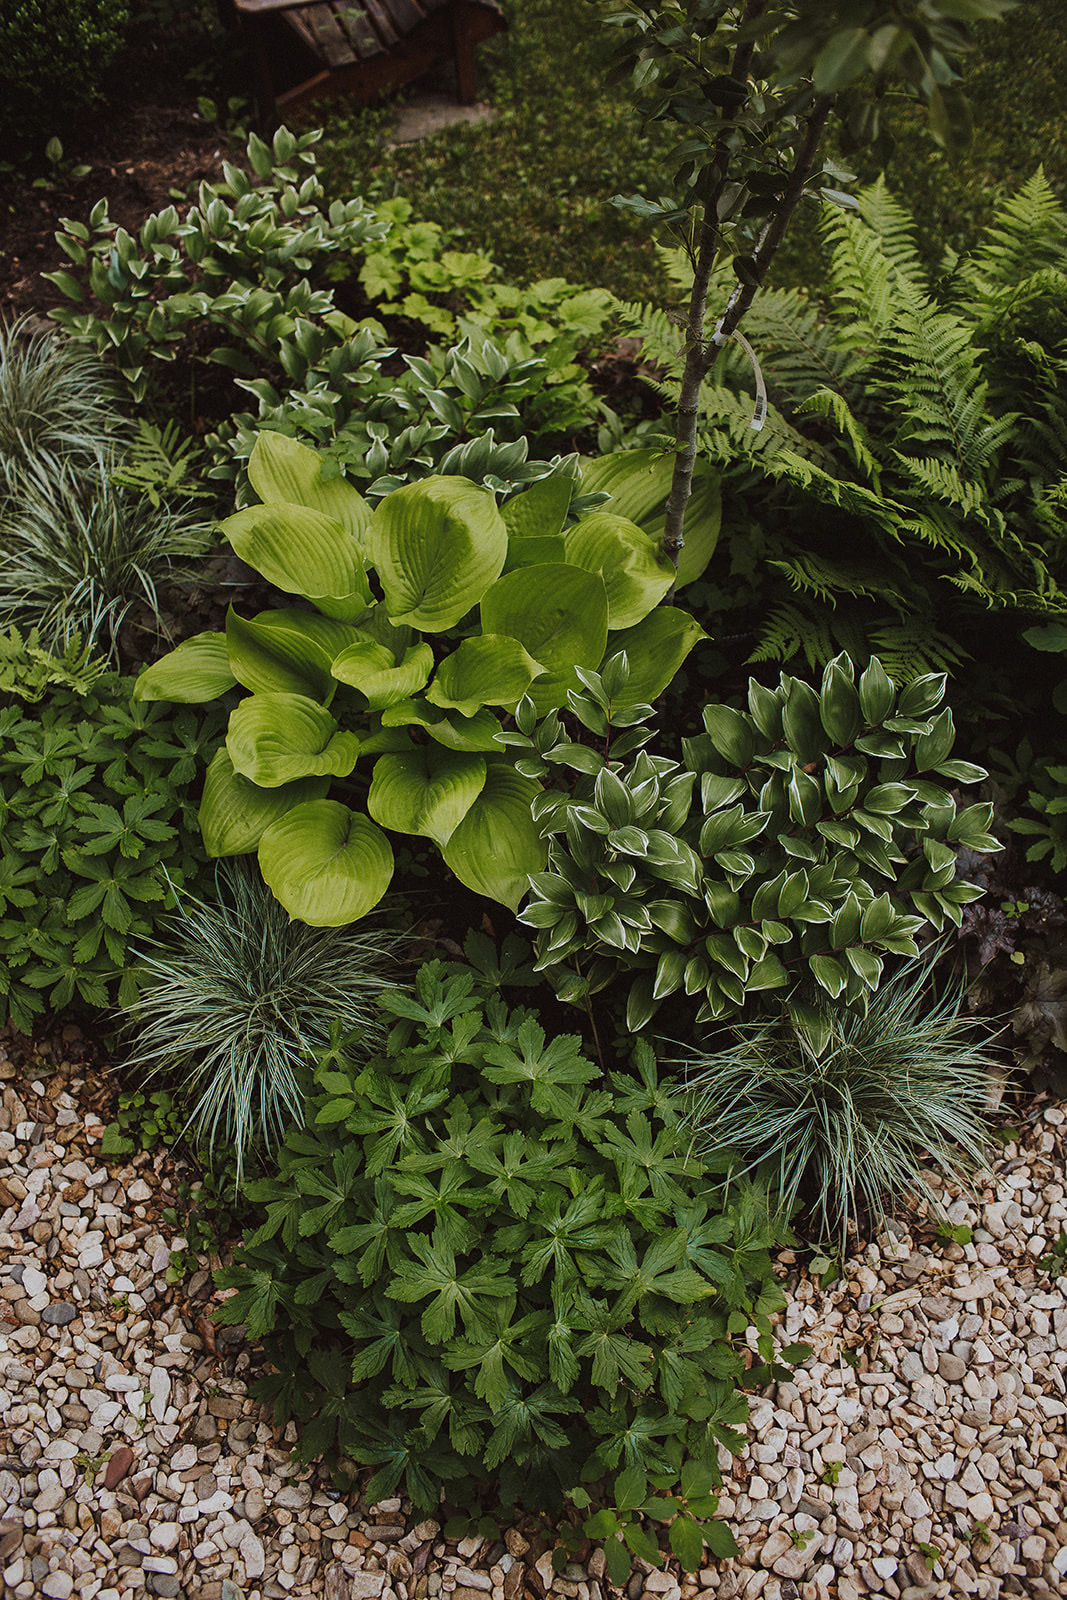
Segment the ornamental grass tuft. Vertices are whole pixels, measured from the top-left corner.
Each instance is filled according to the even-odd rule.
[[[0,322],[0,500],[12,491],[14,476],[30,462],[44,458],[55,469],[70,457],[86,465],[96,456],[110,450],[129,434],[129,426],[118,411],[115,383],[99,359],[84,345],[35,326],[28,318],[6,325]]]
[[[249,1153],[278,1145],[290,1127],[304,1125],[304,1092],[310,1083],[312,1058],[340,1036],[348,1054],[362,1058],[383,1044],[384,1029],[373,1001],[381,990],[396,987],[398,936],[382,929],[314,928],[290,919],[251,866],[226,862],[217,867],[215,901],[183,899],[165,937],[139,955],[145,991],[129,1013],[133,1043],[127,1069],[168,1077],[188,1109],[187,1131],[210,1159],[221,1142],[233,1154],[239,1183]]]
[[[696,1149],[702,1156],[729,1151],[737,1158],[735,1170],[756,1171],[776,1187],[786,1212],[804,1205],[822,1238],[836,1237],[842,1247],[862,1214],[884,1223],[887,1208],[909,1193],[938,1204],[921,1168],[929,1161],[950,1180],[962,1184],[982,1165],[986,1122],[995,1086],[996,1054],[961,1010],[962,990],[957,986],[936,994],[927,957],[909,963],[872,996],[867,1007],[786,1005],[779,1017],[737,1029],[732,1045],[691,1059],[687,1085]]]
[[[183,577],[187,560],[203,555],[210,545],[206,529],[187,509],[152,505],[149,499],[115,486],[111,476],[112,461],[101,453],[90,466],[45,454],[30,460],[9,479],[7,502],[0,510],[0,547],[5,552],[0,578],[0,625],[38,629],[42,648],[61,654],[76,635],[88,647],[117,660],[119,631],[133,607],[146,607],[157,628],[162,629],[159,584]]]

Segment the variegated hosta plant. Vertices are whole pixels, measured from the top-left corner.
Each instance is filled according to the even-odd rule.
[[[596,670],[622,641],[644,701],[663,690],[703,631],[678,607],[655,612],[676,576],[649,534],[623,516],[601,508],[567,523],[575,480],[561,473],[542,480],[498,509],[493,493],[459,477],[434,476],[404,485],[371,508],[344,479],[323,480],[317,453],[282,434],[263,433],[249,461],[249,479],[261,503],[239,511],[221,525],[235,552],[281,591],[305,601],[244,620],[231,607],[224,634],[199,634],[147,669],[136,684],[139,699],[199,702],[244,689],[230,716],[227,740],[207,771],[199,821],[209,854],[227,856],[257,851],[263,878],[292,917],[315,926],[339,926],[364,916],[385,894],[395,866],[388,832],[429,838],[462,883],[515,909],[548,850],[531,812],[541,784],[520,772],[498,733],[524,696],[542,719],[580,687],[576,669]]]
[[[776,991],[862,1004],[880,981],[885,954],[917,955],[916,934],[960,922],[963,907],[983,892],[958,876],[959,851],[997,851],[988,803],[958,807],[951,787],[984,779],[984,769],[950,758],[955,732],[942,675],[922,676],[898,691],[876,658],[857,680],[847,655],[828,664],[819,690],[784,674],[775,690],[750,681],[748,711],[709,704],[703,734],[683,742],[683,764],[639,750],[632,759],[598,766],[570,796],[543,794],[533,807],[551,841],[547,869],[533,878],[533,894],[519,918],[537,931],[538,966],[549,973],[563,998],[579,1003],[624,970],[632,975],[626,1021],[635,1032],[677,991],[700,999],[700,1022],[738,1014],[759,992]],[[605,707],[627,675],[619,659],[587,685]]]

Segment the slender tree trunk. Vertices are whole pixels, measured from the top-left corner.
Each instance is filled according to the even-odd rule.
[[[675,464],[667,507],[662,547],[676,568],[684,541],[684,518],[692,488],[701,387],[720,346],[733,333],[750,306],[781,243],[815,161],[834,97],[823,96],[816,98],[806,122],[805,133],[781,201],[755,250],[751,281],[736,288],[710,342],[705,336],[708,287],[719,244],[718,204],[727,183],[726,150],[722,149],[723,161],[714,165],[715,180],[705,208],[695,273],[686,326],[686,358],[677,412]],[[742,61],[742,49],[736,53],[732,77],[747,76],[752,48]],[[747,8],[745,19],[763,9],[761,2]]]
[[[671,490],[668,498],[662,547],[676,569],[683,541],[684,516],[690,495],[696,456],[696,436],[700,389],[707,369],[704,362],[704,327],[709,283],[719,247],[719,206],[728,181],[730,156],[726,131],[719,134],[709,176],[694,277],[686,324],[686,355],[676,426],[676,451]],[[742,83],[748,79],[755,42],[742,40],[734,54],[730,77]],[[741,21],[741,30],[758,18],[765,8],[765,0],[749,0]]]

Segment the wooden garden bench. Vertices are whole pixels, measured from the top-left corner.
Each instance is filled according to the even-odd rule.
[[[507,26],[496,0],[287,0],[232,0],[239,18],[251,28],[262,117],[276,116],[322,96],[347,95],[365,104],[419,77],[449,59],[455,62],[460,100],[466,104],[475,100],[474,46]],[[275,89],[278,63],[289,73],[303,74],[297,84]]]

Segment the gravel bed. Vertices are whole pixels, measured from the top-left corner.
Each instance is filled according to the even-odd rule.
[[[612,1600],[601,1549],[554,1573],[551,1531],[531,1518],[493,1538],[445,1539],[437,1519],[415,1520],[400,1499],[370,1506],[290,1459],[293,1431],[279,1430],[247,1394],[256,1361],[238,1329],[216,1330],[208,1317],[214,1290],[205,1270],[177,1289],[164,1281],[174,1237],[159,1215],[174,1200],[171,1158],[142,1156],[122,1167],[102,1158],[103,1104],[83,1066],[60,1059],[17,1070],[0,1040],[0,1556],[3,1600],[112,1600],[138,1595],[210,1600],[423,1600],[449,1594],[460,1600]],[[974,1228],[970,1244],[944,1243],[918,1224],[883,1237],[824,1290],[782,1255],[791,1301],[781,1320],[782,1343],[804,1340],[814,1353],[791,1381],[753,1399],[749,1446],[736,1461],[724,1454],[723,1515],[730,1520],[743,1555],[690,1576],[636,1566],[626,1600],[690,1600],[702,1592],[729,1600],[855,1600],[859,1597],[1052,1596],[1067,1593],[1067,1530],[1061,1485],[1067,1472],[1067,1279],[1049,1280],[1037,1265],[1067,1221],[1064,1179],[1067,1115],[1047,1102],[1034,1111],[1018,1144],[1005,1146],[975,1207],[954,1199],[949,1216]]]

